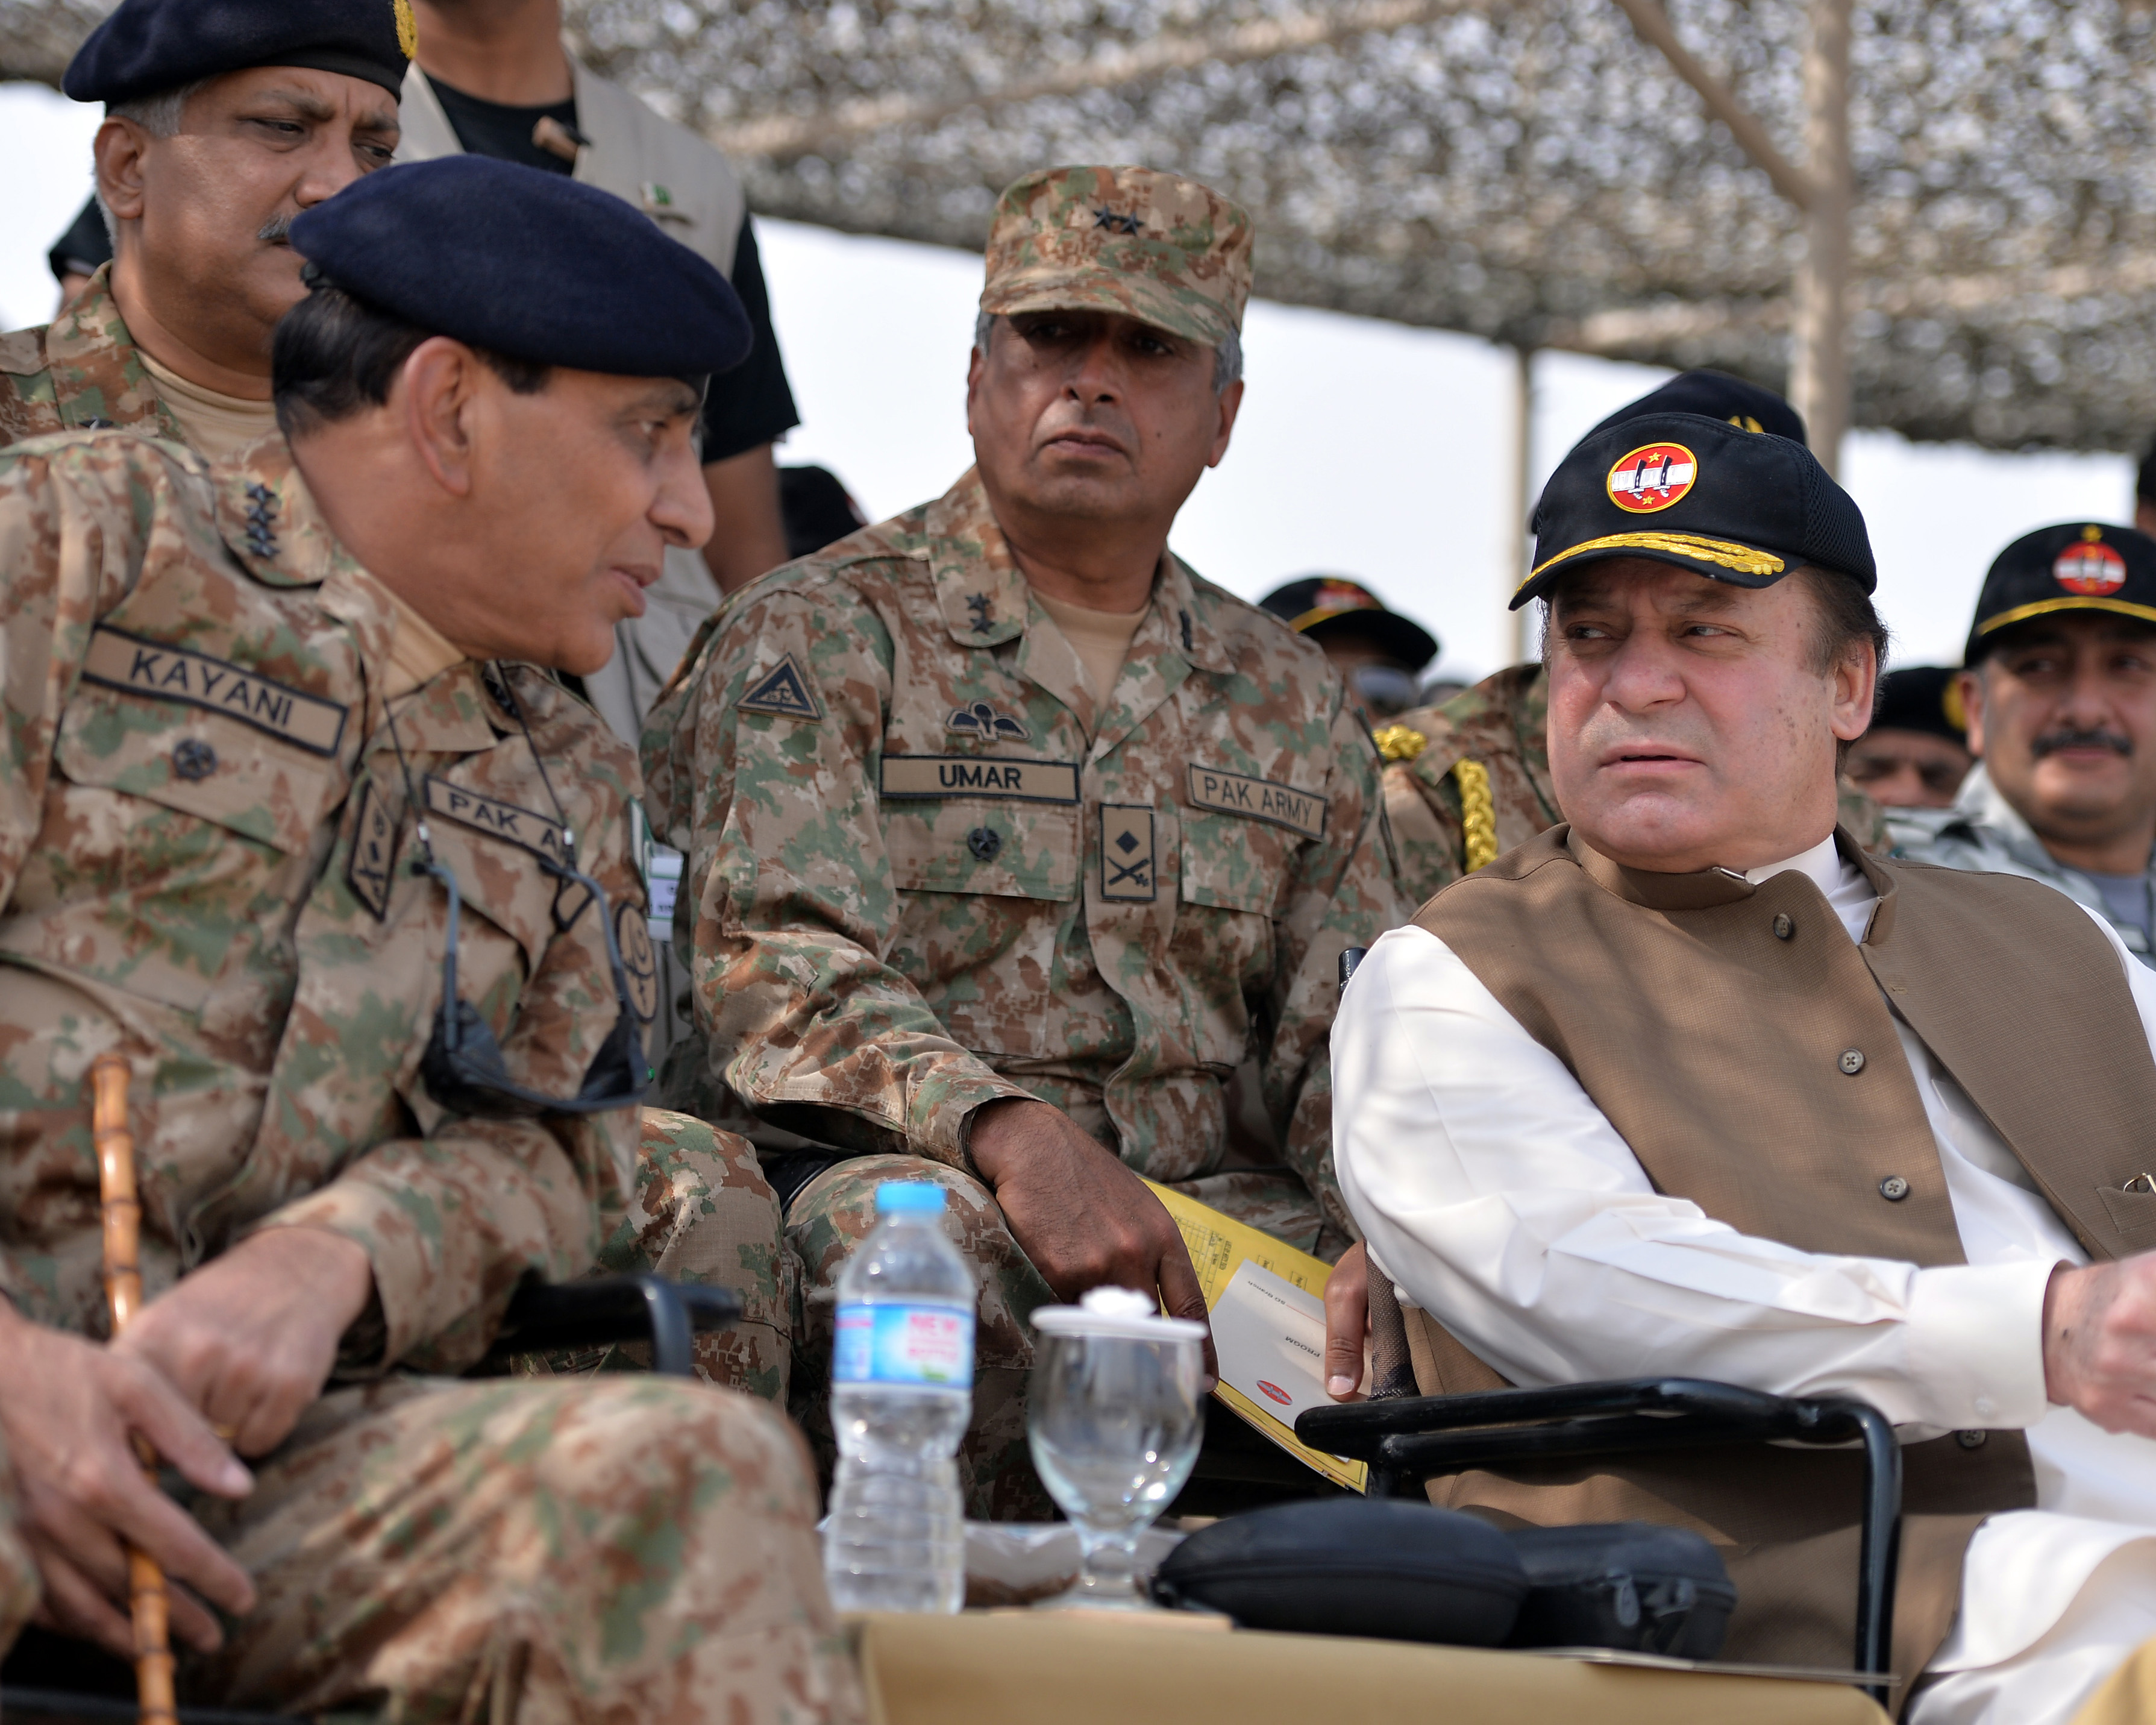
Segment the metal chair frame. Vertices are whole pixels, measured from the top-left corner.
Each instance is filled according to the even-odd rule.
[[[1430,1397],[1402,1397],[1306,1410],[1295,1423],[1297,1438],[1316,1449],[1370,1464],[1369,1496],[1390,1496],[1428,1478],[1487,1465],[1620,1455],[1747,1441],[1827,1445],[1861,1443],[1864,1456],[1854,1670],[1876,1681],[1861,1686],[1883,1706],[1887,1701],[1902,1490],[1902,1459],[1892,1427],[1878,1410],[1854,1397],[1783,1397],[1707,1380],[1652,1378]]]

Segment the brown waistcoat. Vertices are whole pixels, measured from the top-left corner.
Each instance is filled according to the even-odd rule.
[[[2038,882],[1868,857],[1844,834],[1836,839],[1881,896],[1862,943],[1853,944],[1810,878],[1789,870],[1757,886],[1724,870],[1680,876],[1628,870],[1588,849],[1560,824],[1436,896],[1415,920],[1449,945],[1532,1036],[1558,1056],[1625,1140],[1658,1191],[1684,1196],[1741,1232],[1819,1253],[1867,1255],[1933,1266],[1964,1261],[1933,1138],[1887,1002],[1967,1091],[2094,1259],[2156,1246],[2156,1195],[2122,1188],[2156,1162],[2156,1067],[2118,957],[2085,911]],[[1691,1525],[1723,1545],[1740,1591],[1727,1658],[1848,1667],[1853,1636],[1859,1463],[1855,1455],[1748,1447],[1625,1463],[1480,1471],[1433,1484],[1435,1501],[1544,1525],[1640,1518]],[[1967,1541],[1986,1513],[2034,1504],[2028,1447],[2020,1433],[1992,1432],[1971,1448],[1964,1434],[1908,1446],[1894,1669],[1906,1677],[1921,1671],[1951,1627]],[[1432,1394],[1497,1387],[1504,1381],[1425,1313],[1405,1313],[1419,1387]],[[1908,1183],[1899,1202],[1882,1197],[1882,1181]]]

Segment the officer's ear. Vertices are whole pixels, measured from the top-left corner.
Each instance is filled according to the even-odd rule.
[[[471,493],[474,469],[474,437],[478,395],[484,387],[488,368],[471,347],[446,336],[432,336],[417,347],[404,362],[390,404],[393,411],[401,408],[404,429],[419,459],[438,484],[454,497],[465,498]]]
[[[144,157],[152,141],[151,133],[137,121],[128,118],[107,118],[100,124],[95,136],[93,148],[96,192],[102,206],[115,224],[138,220],[142,214],[144,198]]]
[[[1957,673],[1953,686],[1959,697],[1966,723],[1966,747],[1972,756],[1981,760],[1984,754],[1984,726],[1986,716],[1984,665],[1989,660],[1980,660],[1977,666]]]

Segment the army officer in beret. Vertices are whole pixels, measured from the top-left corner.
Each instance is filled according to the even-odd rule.
[[[711,526],[692,437],[706,377],[740,357],[747,326],[723,279],[617,199],[517,167],[460,160],[388,171],[299,216],[292,232],[314,285],[277,332],[273,397],[285,430],[225,467],[133,432],[66,432],[18,444],[0,463],[0,607],[9,654],[0,759],[0,1028],[8,1083],[0,1119],[0,1318],[8,1503],[22,1522],[47,1620],[126,1651],[125,1541],[158,1557],[171,1578],[188,1699],[280,1711],[749,1720],[853,1718],[857,1704],[819,1581],[814,1483],[798,1440],[762,1402],[649,1377],[444,1383],[485,1353],[520,1279],[574,1277],[594,1262],[603,1206],[634,1157],[651,977],[626,819],[635,764],[602,722],[547,675],[596,668],[670,545],[695,546]],[[84,1075],[107,1051],[131,1067],[149,1304],[110,1347],[100,1288],[99,1187]],[[145,1482],[126,1445],[140,1432],[193,1488],[178,1504]]]
[[[300,298],[300,262],[288,239],[292,218],[389,162],[400,138],[398,100],[413,43],[408,0],[232,0],[208,8],[194,0],[122,0],[79,49],[62,81],[68,96],[106,106],[95,142],[97,198],[114,241],[115,257],[54,323],[0,338],[0,444],[60,429],[114,425],[145,429],[221,459],[275,429],[270,379],[271,334],[279,318]]]

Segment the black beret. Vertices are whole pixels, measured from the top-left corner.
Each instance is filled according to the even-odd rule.
[[[1313,575],[1287,583],[1265,596],[1259,603],[1295,630],[1316,640],[1350,636],[1368,639],[1393,660],[1418,672],[1438,655],[1440,643],[1428,631],[1408,618],[1390,611],[1370,589],[1348,578],[1336,575]]]
[[[326,281],[413,326],[527,362],[623,376],[690,377],[730,370],[749,354],[753,336],[738,297],[718,270],[620,198],[552,172],[493,158],[461,155],[379,169],[295,218],[290,236],[311,281]]]
[[[352,76],[398,95],[416,46],[416,27],[409,0],[122,0],[83,44],[64,74],[62,90],[74,100],[114,105],[159,95],[220,74],[262,66],[293,66]]]
[[[1535,512],[1536,564],[1512,598],[1512,609],[1543,595],[1561,576],[1587,563],[1616,557],[1645,557],[1688,569],[1712,579],[1756,589],[1771,585],[1799,566],[1812,565],[1845,576],[1870,594],[1876,587],[1876,567],[1861,512],[1804,445],[1785,438],[1743,430],[1717,418],[1667,413],[1630,420],[1592,432],[1566,456],[1545,488]]]
[[[1685,413],[1722,420],[1753,433],[1764,433],[1808,444],[1804,419],[1784,398],[1762,387],[1718,371],[1701,369],[1684,372],[1604,419],[1594,429],[1598,431],[1659,413]]]
[[[1964,660],[1973,667],[1989,649],[1994,632],[2040,615],[2067,610],[2098,609],[2156,624],[2156,541],[2133,528],[2077,521],[2039,529],[2010,543],[1994,561],[1984,582]]]
[[[1881,679],[1871,730],[1891,729],[1927,733],[1965,746],[1965,719],[1955,685],[1956,670],[1936,666],[1913,666],[1890,670]]]

